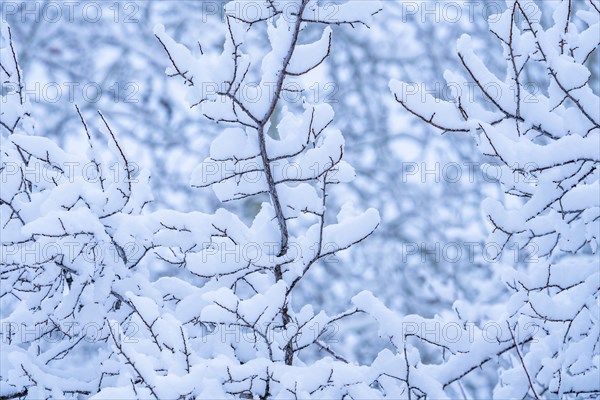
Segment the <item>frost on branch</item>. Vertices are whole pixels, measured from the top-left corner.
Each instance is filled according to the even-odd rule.
[[[446,72],[445,79],[454,91],[454,101],[442,101],[418,90],[414,84],[392,81],[390,86],[398,102],[409,112],[431,125],[451,134],[472,134],[492,166],[485,166],[483,170],[493,170],[506,194],[504,202],[489,199],[483,204],[492,229],[489,241],[502,250],[515,244],[532,252],[537,261],[529,266],[506,271],[505,280],[513,295],[498,319],[490,322],[500,327],[492,343],[483,345],[476,340],[463,349],[438,340],[427,343],[443,350],[445,362],[437,366],[415,364],[415,370],[430,371],[447,391],[457,396],[463,395],[460,379],[501,356],[502,361],[494,396],[498,398],[596,398],[600,392],[598,381],[600,362],[598,309],[599,279],[597,252],[600,239],[599,165],[600,161],[600,99],[590,86],[591,73],[588,67],[591,58],[596,57],[599,44],[600,11],[594,1],[577,5],[569,0],[556,2],[549,27],[542,26],[541,11],[532,0],[509,0],[503,15],[490,17],[490,32],[502,47],[507,71],[501,76],[492,72],[474,51],[469,36],[462,36],[457,47],[462,73]],[[382,329],[396,340],[404,333],[396,331],[381,319],[381,307],[371,307],[373,315],[383,324]],[[527,79],[541,69],[545,77],[538,86],[532,87]],[[469,313],[468,308],[457,304],[456,309],[459,320]],[[468,87],[476,88],[475,98]]]

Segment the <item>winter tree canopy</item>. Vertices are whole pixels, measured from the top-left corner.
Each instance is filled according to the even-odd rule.
[[[60,2],[1,2],[0,51],[0,243],[0,399],[591,399],[600,397],[600,5],[597,0],[408,1],[350,0],[291,0]]]

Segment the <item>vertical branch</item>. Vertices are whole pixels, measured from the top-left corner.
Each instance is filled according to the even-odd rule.
[[[526,375],[528,380],[529,386],[536,400],[540,400],[536,392],[534,387],[529,373],[525,365],[525,363],[520,351],[509,322],[507,320],[507,323],[508,329],[511,335],[513,343],[514,343],[514,347],[520,360],[521,364]]]
[[[279,198],[275,182],[273,178],[270,166],[269,158],[267,153],[265,135],[265,127],[272,115],[280,98],[286,74],[286,70],[295,50],[301,28],[303,12],[309,0],[302,0],[295,23],[292,39],[287,53],[283,60],[282,65],[277,78],[277,82],[275,92],[268,109],[265,115],[259,124],[258,133],[261,158],[264,165],[271,200],[273,204],[281,235],[279,257],[286,255],[288,244],[288,232],[287,225]],[[280,266],[275,268],[276,280],[282,280],[282,274]]]
[[[131,172],[130,170],[128,161],[122,149],[113,132],[102,113],[99,110],[98,113],[112,138],[119,152],[121,157],[124,162],[128,180],[129,190],[131,190]]]
[[[516,22],[515,17],[516,19],[517,2],[513,6],[510,28],[510,31],[508,47],[509,49],[511,62],[513,70],[516,89],[516,109],[515,122],[518,136],[521,136],[520,125],[519,125],[521,118],[521,84],[519,80],[520,71],[518,69],[516,63],[516,58],[514,46],[514,27]]]
[[[17,81],[19,89],[18,91],[19,95],[20,104],[22,105],[24,104],[24,100],[22,92],[23,87],[22,80],[19,67],[17,60],[16,54],[13,43],[12,38],[12,34],[10,26],[8,26],[9,44],[10,46],[17,75]]]

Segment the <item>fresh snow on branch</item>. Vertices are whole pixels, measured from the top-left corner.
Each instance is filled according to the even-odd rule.
[[[472,134],[481,152],[498,171],[497,177],[506,194],[505,201],[487,199],[483,205],[492,230],[488,240],[503,250],[517,246],[533,251],[538,262],[525,267],[506,270],[504,278],[513,295],[497,320],[492,322],[500,328],[495,343],[481,344],[477,340],[459,351],[444,341],[428,342],[450,353],[443,366],[416,366],[416,370],[431,368],[444,373],[431,372],[448,388],[473,369],[504,354],[506,362],[500,365],[498,382],[494,391],[495,398],[596,398],[599,394],[600,352],[599,297],[600,289],[597,251],[600,240],[600,99],[590,86],[591,74],[587,62],[599,46],[600,12],[592,1],[576,12],[572,1],[556,2],[549,27],[540,23],[542,13],[534,1],[509,0],[503,14],[490,19],[490,33],[502,47],[507,68],[500,75],[487,68],[485,60],[477,55],[470,37],[464,34],[458,41],[457,51],[462,73],[447,71],[444,76],[450,88],[454,88],[454,98],[446,101],[421,92],[411,84],[393,80],[390,87],[397,101],[408,111],[434,127],[455,135]],[[388,335],[397,338],[393,326],[382,321],[382,307],[370,307]],[[535,70],[544,71],[545,77],[533,92],[527,80]],[[469,83],[477,90],[476,95],[461,93],[458,89]],[[516,335],[517,331],[529,331],[531,335]],[[463,314],[458,306],[457,315]]]
[[[0,24],[0,156],[0,257],[0,399],[74,398],[79,399],[462,399],[490,397],[498,399],[590,399],[600,397],[600,275],[597,252],[600,241],[600,106],[597,67],[600,27],[600,8],[595,0],[546,2],[506,0],[496,12],[453,27],[460,31],[451,70],[441,73],[448,35],[443,25],[423,29],[418,12],[443,15],[449,2],[431,1],[408,2],[291,0],[248,1],[177,3],[127,3],[149,19],[131,30],[102,17],[93,31],[82,23],[27,31],[27,23],[14,27],[20,8],[7,3],[2,9],[13,25]],[[65,113],[76,119],[77,127],[57,122],[50,111],[37,116],[24,70],[37,77],[32,59],[46,68],[57,63],[68,77],[87,65],[76,49],[101,43],[97,57],[117,57],[137,65],[124,73],[117,60],[98,68],[105,75],[140,73],[149,90],[140,104],[122,114],[110,104],[71,103]],[[488,181],[426,181],[441,170],[440,163],[460,160],[481,168]],[[471,250],[482,243],[486,223],[494,253],[459,258],[438,257],[440,242]],[[35,42],[36,30],[73,38],[73,50]],[[190,174],[188,188],[180,192],[168,165],[175,158],[179,173]],[[444,77],[446,94],[409,81]],[[188,209],[166,206],[181,193],[190,198]],[[118,3],[98,10],[120,11]],[[390,269],[402,270],[400,283]],[[149,169],[138,166],[149,155]]]

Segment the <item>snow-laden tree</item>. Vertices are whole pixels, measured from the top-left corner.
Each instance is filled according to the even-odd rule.
[[[441,162],[441,156],[461,163],[474,153],[469,138],[461,139],[461,145],[446,144],[455,139],[391,117],[396,106],[393,97],[380,96],[399,67],[408,76],[421,80],[430,80],[442,74],[436,70],[450,59],[451,49],[446,45],[462,27],[468,28],[468,13],[464,9],[461,27],[452,23],[440,24],[429,14],[427,22],[421,20],[422,10],[440,9],[440,1],[418,2],[387,1],[370,30],[363,26],[334,25],[335,50],[311,81],[305,94],[309,100],[319,98],[332,106],[336,114],[336,127],[343,131],[346,139],[345,158],[356,169],[358,179],[329,195],[330,206],[338,207],[350,198],[359,207],[376,207],[386,221],[366,244],[335,259],[335,269],[322,262],[308,278],[310,282],[299,287],[296,299],[313,303],[317,309],[342,310],[356,291],[369,287],[389,304],[402,311],[432,315],[458,298],[477,296],[478,290],[472,290],[489,271],[482,266],[471,279],[461,279],[466,271],[444,260],[421,262],[421,255],[410,255],[406,264],[401,257],[387,257],[390,252],[400,253],[414,245],[431,248],[436,244],[460,240],[454,235],[447,235],[449,225],[469,221],[483,231],[476,207],[479,185],[458,189],[456,185],[415,185],[404,180],[406,164],[414,162],[422,168],[421,159],[408,158],[407,153]],[[11,25],[23,75],[29,78],[26,88],[39,131],[69,152],[85,144],[79,116],[72,110],[77,103],[84,115],[91,115],[101,108],[132,160],[152,168],[151,185],[155,199],[150,208],[173,207],[179,210],[212,209],[218,202],[212,192],[193,190],[187,182],[199,153],[202,158],[218,127],[193,109],[182,106],[178,80],[169,80],[163,73],[163,51],[152,32],[154,24],[160,21],[175,40],[186,45],[196,53],[213,51],[221,45],[226,32],[218,27],[222,14],[219,2],[146,2],[129,1],[72,4],[49,2],[5,2],[0,10]],[[369,359],[377,353],[361,336],[376,338],[375,330],[368,332],[360,328],[355,335],[345,335],[356,344],[346,343],[336,345],[349,358]],[[246,221],[260,205],[260,199],[249,198],[230,205]],[[302,32],[307,41],[321,36],[320,25],[315,25]],[[268,35],[257,35],[254,46],[265,48],[268,44]],[[100,118],[87,118],[90,129],[104,129]],[[472,206],[462,206],[465,216],[446,210],[458,207],[468,199]],[[302,94],[288,91],[284,97],[301,98]],[[175,273],[174,269],[156,270],[157,275]],[[244,3],[245,12],[253,12],[254,3]],[[329,14],[335,14],[332,2],[325,2]],[[438,203],[437,199],[444,199],[444,206],[424,206]],[[468,241],[478,241],[470,228]],[[61,93],[58,101],[53,98],[55,88]],[[279,120],[279,105],[274,112],[274,120]],[[364,326],[372,330],[369,319],[364,319]],[[427,51],[426,43],[439,51]],[[359,327],[358,321],[353,319],[350,326]]]
[[[2,157],[1,170],[2,189],[0,198],[1,222],[1,265],[2,339],[1,394],[6,398],[24,397],[35,398],[74,396],[93,393],[94,389],[75,378],[98,375],[98,368],[107,355],[101,348],[106,348],[108,320],[125,322],[131,311],[121,305],[125,288],[136,286],[134,266],[138,252],[133,241],[119,239],[119,228],[130,215],[138,214],[151,198],[147,185],[148,172],[136,170],[126,157],[116,137],[103,116],[98,116],[106,125],[102,134],[115,155],[112,160],[99,158],[96,149],[98,140],[88,128],[81,114],[82,130],[90,144],[85,155],[68,154],[47,138],[35,136],[24,87],[10,28],[2,23],[2,112],[0,116]]]
[[[340,269],[339,276],[360,281],[360,268],[369,269],[368,256],[345,273],[344,266],[358,257],[336,264],[326,262],[371,235],[380,222],[376,211],[357,212],[350,203],[337,209],[333,193],[356,175],[343,158],[346,148],[331,106],[315,102],[310,83],[338,48],[332,40],[337,26],[367,25],[381,6],[373,2],[330,3],[308,0],[281,2],[230,2],[221,29],[205,26],[208,35],[226,38],[221,51],[190,39],[178,22],[182,14],[169,15],[169,23],[154,30],[169,73],[187,88],[192,112],[205,116],[211,125],[182,123],[187,131],[176,142],[220,132],[192,178],[193,196],[212,190],[227,208],[209,214],[162,209],[151,213],[143,207],[151,198],[147,172],[139,170],[130,154],[135,150],[120,138],[130,119],[71,107],[79,135],[90,143],[86,156],[69,154],[44,137],[36,136],[11,31],[2,24],[1,195],[2,257],[0,398],[398,398],[403,399],[488,397],[489,377],[497,377],[496,398],[589,397],[598,396],[598,268],[591,253],[598,245],[598,97],[586,84],[592,62],[597,62],[598,10],[595,3],[557,3],[554,13],[546,17],[529,1],[508,1],[506,14],[493,19],[491,39],[504,47],[506,78],[463,38],[458,47],[465,73],[445,75],[451,87],[478,88],[472,99],[463,91],[450,103],[415,93],[414,86],[393,83],[397,101],[433,126],[466,137],[473,134],[507,193],[504,204],[488,200],[485,206],[493,232],[491,242],[510,249],[515,244],[535,253],[537,262],[508,269],[503,274],[512,298],[501,305],[471,304],[478,296],[454,303],[455,316],[402,316],[388,308],[394,289],[387,288],[384,302],[366,291],[353,298],[354,307],[341,306],[314,269]],[[373,316],[390,344],[369,364],[358,365],[339,354],[326,339],[362,312]],[[144,111],[146,128],[163,122],[155,101]],[[361,203],[379,194],[376,183],[357,188]],[[123,56],[140,51],[143,40],[132,45],[122,39],[117,45]],[[311,291],[302,287],[317,282],[325,301],[311,303]],[[259,205],[255,213],[236,213],[239,204],[250,200]],[[444,304],[443,289],[420,298]],[[374,173],[389,187],[395,170]],[[350,128],[353,116],[361,119],[360,108],[342,115]],[[339,312],[317,309],[334,303]],[[366,89],[365,103],[374,98]],[[136,29],[128,39],[139,40]]]
[[[289,80],[297,80],[319,66],[330,55],[332,36],[328,24],[368,24],[381,7],[374,1],[357,7],[349,2],[335,7],[335,15],[315,1],[304,0],[284,3],[268,3],[254,19],[239,11],[244,2],[229,3],[225,25],[226,39],[222,54],[203,53],[197,58],[170,38],[160,26],[154,31],[172,64],[171,73],[181,76],[190,89],[191,102],[208,118],[228,127],[212,143],[209,156],[192,176],[193,187],[211,187],[224,203],[257,195],[265,201],[249,225],[224,208],[213,214],[185,213],[169,210],[141,213],[150,196],[146,186],[148,173],[137,171],[105,117],[99,113],[116,165],[96,155],[95,136],[82,113],[78,113],[91,147],[86,157],[67,154],[47,139],[17,129],[11,115],[24,115],[25,98],[10,107],[3,124],[11,128],[3,134],[3,221],[2,298],[2,395],[10,398],[23,397],[162,398],[379,397],[369,368],[356,366],[335,354],[322,339],[337,321],[359,312],[355,307],[336,315],[314,311],[310,304],[295,305],[292,296],[315,264],[366,239],[379,225],[379,215],[373,208],[361,213],[348,203],[334,215],[326,200],[331,187],[354,179],[354,169],[343,161],[344,139],[333,126],[333,110],[326,104],[290,104],[282,109],[281,120],[275,125],[271,114],[284,102]],[[2,65],[9,81],[23,87],[9,30],[3,51],[11,50],[14,67]],[[180,267],[181,275],[153,280],[151,270],[162,264]],[[320,40],[305,43],[302,32],[310,23],[324,27]],[[265,55],[252,46],[252,35],[266,34],[272,47]],[[325,357],[305,363],[302,351],[316,346]],[[30,172],[38,167],[41,177]]]
[[[409,354],[406,359],[408,381],[419,372],[432,376],[452,397],[467,397],[459,381],[487,363],[497,363],[498,382],[494,391],[494,398],[596,398],[600,392],[600,339],[599,308],[600,278],[597,251],[600,235],[599,165],[600,161],[600,100],[590,86],[591,74],[587,66],[598,56],[600,8],[592,1],[577,11],[572,1],[555,2],[549,23],[543,26],[541,10],[532,1],[508,0],[505,13],[489,21],[492,34],[502,47],[506,63],[505,74],[499,75],[489,70],[484,60],[473,51],[471,38],[466,34],[459,39],[457,49],[463,73],[445,72],[445,79],[454,88],[475,87],[475,92],[455,90],[453,101],[444,101],[415,90],[415,85],[394,81],[390,85],[398,102],[408,111],[433,126],[450,134],[473,135],[481,151],[491,163],[483,169],[492,170],[507,194],[502,202],[490,199],[483,204],[492,232],[489,240],[500,252],[517,246],[532,254],[534,262],[525,267],[508,268],[503,275],[512,296],[506,305],[498,309],[496,318],[478,326],[468,324],[477,309],[461,303],[455,304],[456,318],[452,320],[424,320],[417,317],[397,318],[381,304],[364,294],[356,298],[357,307],[372,312],[399,351],[397,357],[407,353],[405,338],[412,337],[439,349],[443,361],[437,365],[420,361],[418,354]],[[542,70],[547,77],[533,85],[528,77]],[[417,379],[408,384],[418,393],[429,393]],[[444,327],[456,329],[444,334]]]
[[[452,66],[453,50],[447,43],[453,42],[465,31],[473,35],[482,50],[494,48],[487,45],[487,22],[481,18],[487,4],[482,2],[423,1],[387,1],[369,34],[358,35],[344,25],[335,29],[336,48],[327,66],[337,91],[330,98],[347,143],[346,155],[357,172],[357,180],[345,187],[343,196],[332,196],[332,200],[351,198],[358,204],[364,202],[378,208],[384,222],[371,238],[339,261],[344,268],[320,268],[310,279],[306,296],[318,299],[328,307],[345,304],[358,290],[371,289],[390,308],[401,313],[428,316],[450,312],[452,303],[458,299],[482,303],[496,303],[505,290],[488,284],[496,271],[489,259],[481,257],[486,229],[478,206],[491,186],[474,167],[482,161],[471,138],[439,134],[436,130],[407,113],[398,113],[394,96],[382,96],[393,77],[424,82],[430,92],[442,94],[449,91],[440,80],[444,68]],[[364,361],[373,359],[381,346],[377,336],[377,328],[366,315],[348,321],[348,327],[339,327],[345,332],[351,330],[355,335],[345,334],[334,347],[348,356]],[[501,57],[489,57],[489,63],[496,66],[502,61]],[[326,291],[333,279],[336,283],[333,291]],[[462,253],[457,256],[451,254],[455,249]]]
[[[478,208],[484,191],[492,185],[482,179],[459,184],[435,177],[435,172],[420,183],[425,168],[433,169],[453,163],[462,168],[463,179],[468,180],[468,163],[480,162],[471,137],[442,135],[407,113],[399,115],[393,96],[383,96],[392,77],[427,82],[431,91],[444,89],[439,82],[443,70],[453,63],[453,48],[447,45],[465,31],[478,41],[477,50],[495,72],[503,59],[491,44],[495,37],[482,34],[487,28],[486,20],[477,17],[498,9],[499,2],[449,2],[445,0],[389,1],[370,29],[360,25],[333,25],[335,50],[305,86],[308,100],[319,98],[333,107],[336,115],[335,126],[345,133],[344,158],[356,169],[357,179],[332,191],[328,197],[329,207],[339,207],[350,198],[359,208],[376,207],[385,221],[369,240],[338,257],[314,266],[294,296],[297,302],[314,304],[316,310],[343,311],[354,293],[369,287],[383,302],[398,311],[428,316],[449,311],[455,298],[482,303],[496,301],[505,291],[486,284],[496,272],[486,260],[478,259],[474,269],[465,243],[480,243],[476,248],[479,254],[486,231]],[[227,32],[220,28],[224,0],[195,2],[177,0],[168,2],[145,1],[60,3],[56,2],[3,2],[0,11],[11,25],[23,75],[28,77],[26,88],[39,131],[69,152],[87,144],[74,104],[78,104],[83,115],[94,115],[99,108],[107,116],[129,158],[152,170],[151,187],[155,198],[149,209],[172,207],[181,211],[215,209],[219,201],[210,190],[191,189],[188,180],[198,157],[203,158],[219,128],[181,100],[180,82],[164,75],[164,51],[151,30],[159,21],[174,39],[196,53],[218,51]],[[369,317],[359,315],[338,326],[345,335],[334,335],[338,342],[329,344],[346,358],[367,362],[375,357],[381,344]],[[248,221],[260,206],[261,197],[251,197],[228,205],[228,209]],[[460,246],[464,255],[459,261],[447,259],[437,248]],[[321,36],[320,24],[305,28],[303,36],[307,42]],[[150,270],[156,276],[177,274],[183,270],[168,265]],[[266,48],[269,42],[267,35],[254,35],[252,46]],[[86,118],[90,130],[105,130],[101,118]],[[301,98],[304,94],[287,91],[285,98]],[[253,12],[254,2],[245,2],[245,13]],[[280,105],[274,110],[273,121],[279,121]],[[106,146],[97,146],[99,152],[107,151]],[[330,3],[326,12],[336,12]]]
[[[19,64],[24,76],[28,77],[25,87],[33,112],[37,115],[36,125],[45,136],[54,140],[67,151],[76,151],[81,146],[85,146],[85,138],[79,134],[80,118],[71,111],[76,103],[84,115],[101,110],[110,118],[110,126],[119,133],[121,143],[129,148],[129,155],[142,165],[152,165],[153,177],[151,184],[156,200],[150,207],[177,207],[185,211],[215,205],[213,196],[189,196],[189,175],[194,166],[193,157],[210,143],[212,125],[198,114],[189,111],[180,97],[180,91],[173,90],[175,83],[163,75],[162,50],[153,33],[153,26],[159,22],[168,27],[176,39],[197,47],[196,29],[199,24],[207,27],[206,32],[198,41],[205,51],[220,46],[225,33],[213,28],[220,24],[220,4],[225,0],[215,0],[206,2],[80,2],[74,3],[38,1],[24,2],[3,1],[0,11],[11,27],[15,46],[19,48]],[[102,129],[102,120],[94,118],[87,121],[91,129]],[[196,135],[199,125],[208,135]]]

